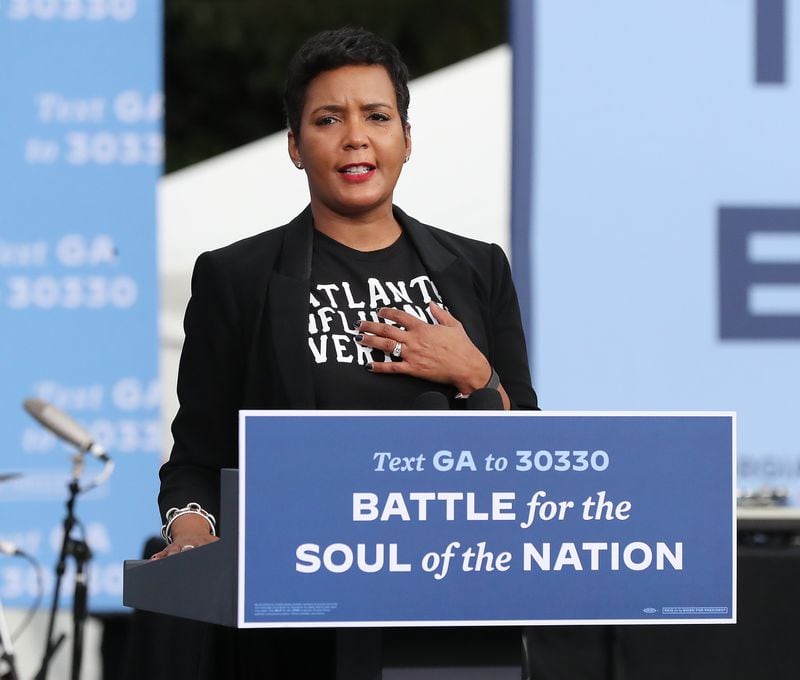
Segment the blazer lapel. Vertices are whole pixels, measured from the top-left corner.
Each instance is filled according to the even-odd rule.
[[[309,301],[313,229],[313,224],[310,207],[308,207],[287,226],[286,235],[276,271],[272,275],[269,286],[268,317],[277,360],[274,369],[278,371],[287,399],[287,407],[293,409],[312,409],[315,405],[311,362],[307,344],[308,309]]]
[[[480,310],[485,307],[485,302],[481,304],[474,286],[475,277],[467,262],[456,253],[437,240],[429,227],[408,216],[399,209],[394,207],[395,216],[411,239],[422,261],[434,282],[451,314],[460,321],[471,340],[484,355],[489,356],[489,344],[486,332],[486,326]]]

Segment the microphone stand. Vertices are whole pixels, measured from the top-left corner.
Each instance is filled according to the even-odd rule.
[[[75,561],[75,587],[73,599],[73,635],[71,673],[71,680],[79,680],[83,649],[83,632],[87,614],[88,581],[86,568],[92,556],[90,549],[85,540],[73,538],[72,533],[78,522],[74,512],[75,502],[82,490],[79,483],[83,469],[83,451],[73,455],[72,477],[68,485],[69,494],[66,504],[67,512],[63,522],[63,538],[59,558],[55,568],[56,578],[48,625],[46,645],[41,666],[34,680],[46,680],[51,659],[65,638],[64,632],[54,641],[53,637],[55,621],[59,603],[61,586],[66,567],[67,559],[71,556]]]
[[[13,641],[8,629],[1,600],[0,603],[0,662],[5,662],[8,668],[6,672],[0,675],[0,680],[18,680],[18,676],[15,665]]]

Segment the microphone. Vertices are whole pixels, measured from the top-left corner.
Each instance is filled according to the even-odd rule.
[[[102,462],[103,467],[99,474],[90,482],[81,489],[83,493],[106,482],[111,475],[115,466],[114,462],[101,446],[94,441],[90,433],[81,425],[64,412],[40,399],[30,398],[23,401],[23,406],[26,411],[45,428],[61,439],[73,445],[83,454],[88,453]],[[73,482],[77,484],[83,468],[83,457],[74,457],[73,462]]]
[[[503,410],[503,405],[502,398],[498,390],[491,388],[483,388],[475,391],[470,394],[467,400],[467,410]]]
[[[34,398],[24,399],[23,405],[24,409],[45,428],[61,439],[75,446],[81,451],[91,455],[106,463],[110,461],[109,456],[101,446],[93,441],[91,434],[82,426],[64,412],[40,399]]]
[[[23,555],[26,554],[13,543],[8,541],[0,540],[0,554],[11,556]]]
[[[436,391],[428,391],[419,395],[414,401],[412,407],[413,410],[429,410],[433,411],[440,410],[450,410],[450,404],[448,398],[440,392]]]

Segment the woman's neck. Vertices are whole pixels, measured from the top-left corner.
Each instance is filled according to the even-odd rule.
[[[314,228],[347,247],[364,252],[377,250],[387,247],[396,241],[402,231],[391,210],[391,206],[377,214],[372,213],[363,215],[351,216],[340,215],[316,206],[312,203],[312,212],[314,219]]]

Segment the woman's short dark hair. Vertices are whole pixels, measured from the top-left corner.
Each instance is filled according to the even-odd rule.
[[[408,123],[408,109],[410,98],[408,87],[408,70],[397,48],[382,37],[361,28],[346,27],[319,33],[308,39],[293,56],[288,68],[284,102],[289,128],[299,138],[300,124],[307,89],[312,80],[321,73],[350,65],[380,65],[385,68],[393,84],[396,95],[398,111],[404,126]]]

